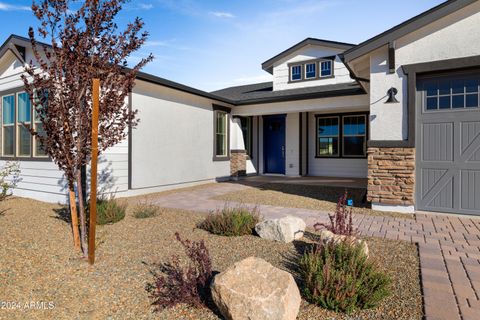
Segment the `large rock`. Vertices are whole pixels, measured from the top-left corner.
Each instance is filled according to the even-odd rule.
[[[259,223],[255,226],[255,230],[260,237],[265,239],[283,242],[288,243],[296,239],[303,237],[306,225],[304,221],[300,218],[291,216],[281,218],[277,219],[271,219],[265,220]]]
[[[333,232],[326,230],[322,230],[321,232],[320,230],[320,235],[321,241],[325,244],[327,244],[331,242],[336,243],[336,244],[345,241],[349,241],[352,243],[356,243],[362,246],[363,253],[368,257],[369,255],[369,249],[367,244],[365,241],[352,236],[349,237],[345,235],[338,235],[333,233]]]
[[[223,316],[228,319],[235,320],[283,320],[296,319],[300,307],[301,299],[299,290],[291,274],[287,272],[274,267],[269,263],[262,259],[254,257],[253,256],[236,263],[223,272],[215,276],[214,280],[211,286],[212,292],[212,298]]]

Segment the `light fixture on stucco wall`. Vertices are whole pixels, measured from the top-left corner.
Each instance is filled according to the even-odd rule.
[[[389,90],[388,88],[387,94],[388,98],[386,102],[384,103],[399,103],[399,101],[395,97],[398,92],[398,90],[396,88],[392,87]]]

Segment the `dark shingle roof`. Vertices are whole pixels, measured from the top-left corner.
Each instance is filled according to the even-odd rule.
[[[365,94],[365,92],[359,84],[355,82],[351,83],[345,83],[308,87],[293,89],[281,90],[273,91],[273,82],[265,82],[249,85],[245,85],[228,88],[212,92],[213,94],[235,102],[236,105],[243,105],[261,103],[266,103],[298,100],[353,95]]]

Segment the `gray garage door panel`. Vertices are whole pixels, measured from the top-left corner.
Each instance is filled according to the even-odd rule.
[[[416,208],[422,210],[480,215],[480,72],[420,79],[417,85],[418,90],[417,101],[417,133],[416,137],[417,157],[416,174],[417,178],[416,195]]]
[[[472,210],[478,210],[480,207],[480,170],[462,170],[460,174],[460,178],[461,180],[460,185],[461,203],[461,209],[469,211]]]

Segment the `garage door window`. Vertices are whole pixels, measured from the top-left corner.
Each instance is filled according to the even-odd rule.
[[[438,79],[434,79],[426,81],[423,88],[424,96],[425,111],[440,111],[445,110],[479,108],[479,81],[476,79],[464,77],[466,78]]]

